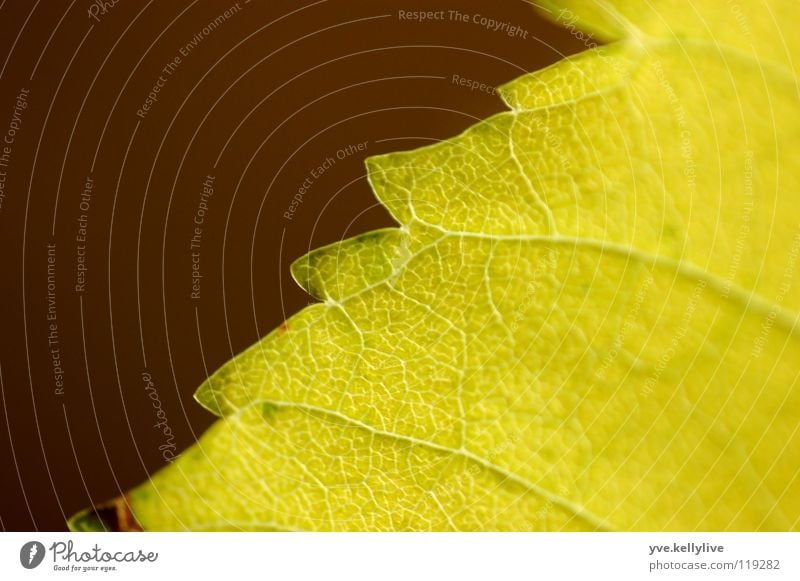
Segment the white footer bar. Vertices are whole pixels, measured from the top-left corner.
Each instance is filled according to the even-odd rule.
[[[632,580],[683,579],[800,580],[800,533],[494,533],[434,534],[412,533],[311,534],[301,533],[172,533],[82,534],[32,533],[0,533],[0,579],[107,579],[112,580],[187,579],[181,575],[200,574],[204,580],[218,575],[226,581],[246,578],[407,581],[452,579],[473,580],[500,579],[504,581],[573,578]]]

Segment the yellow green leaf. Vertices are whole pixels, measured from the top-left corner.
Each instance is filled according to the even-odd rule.
[[[196,393],[198,401],[221,418],[190,450],[117,503],[146,530],[798,530],[800,526],[800,272],[800,170],[800,93],[793,63],[800,59],[794,2],[743,0],[735,2],[600,0],[562,0],[543,3],[552,18],[592,44],[591,32],[608,43],[511,82],[501,90],[509,109],[440,144],[369,159],[369,181],[400,227],[366,234],[313,252],[292,265],[295,279],[319,301],[212,374]],[[104,526],[97,516],[86,512],[72,521],[74,529]]]

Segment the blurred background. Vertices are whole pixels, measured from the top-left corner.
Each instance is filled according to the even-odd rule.
[[[289,264],[309,249],[394,223],[374,197],[365,179],[363,159],[372,155],[417,147],[447,138],[504,107],[492,88],[586,48],[584,42],[542,18],[523,0],[453,2],[338,0],[303,1],[147,0],[1,0],[0,9],[0,175],[0,330],[0,402],[1,530],[66,530],[65,519],[81,508],[122,494],[190,445],[215,419],[191,399],[195,389],[215,368],[263,336],[310,301],[289,275]],[[422,22],[416,11],[434,12]]]

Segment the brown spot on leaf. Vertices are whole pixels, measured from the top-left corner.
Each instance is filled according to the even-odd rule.
[[[142,527],[134,518],[127,495],[123,495],[112,500],[81,512],[70,520],[70,527],[73,531],[94,532],[143,532]]]

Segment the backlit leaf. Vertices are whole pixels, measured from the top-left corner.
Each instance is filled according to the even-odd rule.
[[[319,301],[221,368],[197,391],[197,400],[221,418],[191,450],[126,496],[132,515],[144,529],[375,530],[797,530],[800,526],[800,291],[800,170],[800,112],[795,61],[800,58],[794,1],[560,0],[545,3],[552,18],[591,43],[590,32],[609,43],[512,82],[501,89],[508,109],[444,143],[369,159],[369,181],[400,227],[370,233],[314,251],[293,265],[295,279]],[[71,523],[76,529],[100,526],[84,513]]]

